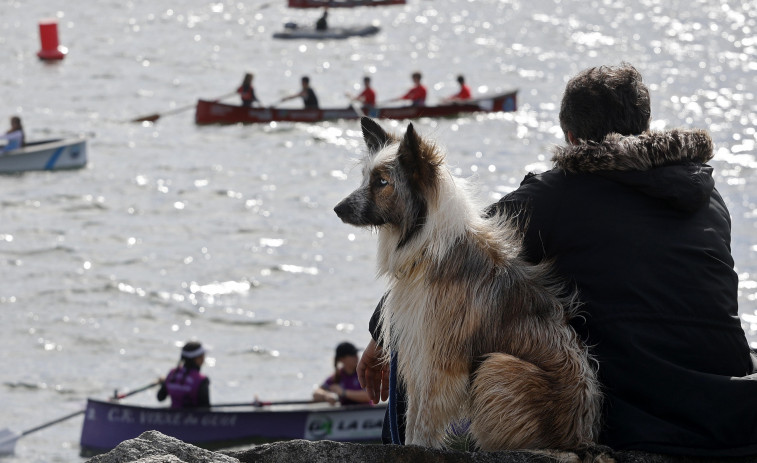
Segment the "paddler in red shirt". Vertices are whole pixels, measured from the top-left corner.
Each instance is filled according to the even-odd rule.
[[[350,93],[346,93],[346,96],[350,98],[351,101],[355,101],[361,103],[363,107],[369,110],[376,106],[376,95],[374,91],[371,86],[371,78],[367,76],[363,78],[364,88],[362,92],[356,96],[351,95]]]
[[[463,75],[458,75],[457,80],[460,86],[460,89],[458,93],[446,98],[442,101],[446,102],[463,101],[472,99],[472,94],[469,86],[465,84],[465,80]]]
[[[411,75],[414,85],[406,94],[400,97],[389,101],[411,100],[411,106],[425,106],[425,102],[427,93],[426,88],[421,84],[421,80],[422,76],[420,72],[415,72]]]

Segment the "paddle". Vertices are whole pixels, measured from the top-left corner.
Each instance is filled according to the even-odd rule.
[[[19,433],[12,431],[7,428],[0,430],[0,455],[13,454],[17,440],[24,436],[46,428],[69,419],[85,413],[86,409],[83,409],[64,416]],[[123,394],[114,393],[114,397],[110,400],[119,400],[149,389],[160,384],[160,380],[155,382]]]
[[[196,107],[196,104],[192,104],[166,111],[162,113],[156,113],[136,118],[131,120],[130,122],[155,122],[160,118],[164,116],[175,114],[191,109]],[[218,101],[222,99],[228,98],[238,93],[235,91],[230,93],[220,96],[214,99],[214,101]]]
[[[252,402],[234,403],[230,403],[212,404],[210,408],[221,407],[241,407],[245,406],[260,407],[266,406],[285,405],[293,405],[306,404],[319,403],[312,400],[300,400],[278,401],[262,401],[256,400]]]
[[[286,97],[281,99],[280,99],[273,103],[268,107],[271,109],[276,109],[276,105],[277,106],[282,103],[287,101],[291,98]]]

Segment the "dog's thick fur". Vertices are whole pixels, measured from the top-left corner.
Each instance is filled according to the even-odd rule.
[[[600,390],[587,352],[566,320],[574,314],[573,301],[559,298],[561,289],[550,276],[548,266],[527,264],[521,257],[519,234],[505,218],[483,218],[461,180],[454,178],[446,167],[441,149],[418,136],[411,123],[401,139],[387,133],[372,120],[364,117],[360,123],[369,153],[363,169],[363,184],[334,208],[338,216],[349,225],[375,227],[379,230],[378,271],[389,278],[389,293],[382,308],[382,344],[398,354],[398,374],[407,387],[406,443],[434,447],[443,446],[448,425],[469,418],[471,435],[481,450],[528,448],[578,450],[593,444],[600,410]]]

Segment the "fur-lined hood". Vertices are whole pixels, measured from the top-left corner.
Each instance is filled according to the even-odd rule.
[[[624,136],[617,134],[610,134],[601,142],[585,142],[575,145],[557,147],[552,159],[557,168],[570,172],[625,171],[633,170],[642,171],[657,167],[674,163],[691,162],[701,164],[708,162],[713,156],[712,140],[705,130],[672,130],[665,132],[646,132],[637,136]]]
[[[652,131],[636,136],[609,135],[601,142],[584,142],[574,145],[556,147],[552,158],[556,169],[569,173],[593,173],[634,188],[646,195],[662,199],[675,208],[690,211],[695,210],[708,201],[714,188],[711,167],[704,164],[713,158],[713,145],[709,134],[703,130],[672,130],[664,132]]]

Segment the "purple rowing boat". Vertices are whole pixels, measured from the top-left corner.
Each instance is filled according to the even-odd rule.
[[[87,456],[108,451],[123,441],[134,438],[148,430],[156,430],[164,434],[204,448],[216,449],[251,443],[257,443],[296,439],[360,442],[381,442],[381,432],[386,406],[382,404],[377,406],[362,405],[337,407],[324,403],[298,405],[233,408],[191,409],[176,409],[148,407],[88,399],[80,442],[82,455]]]

